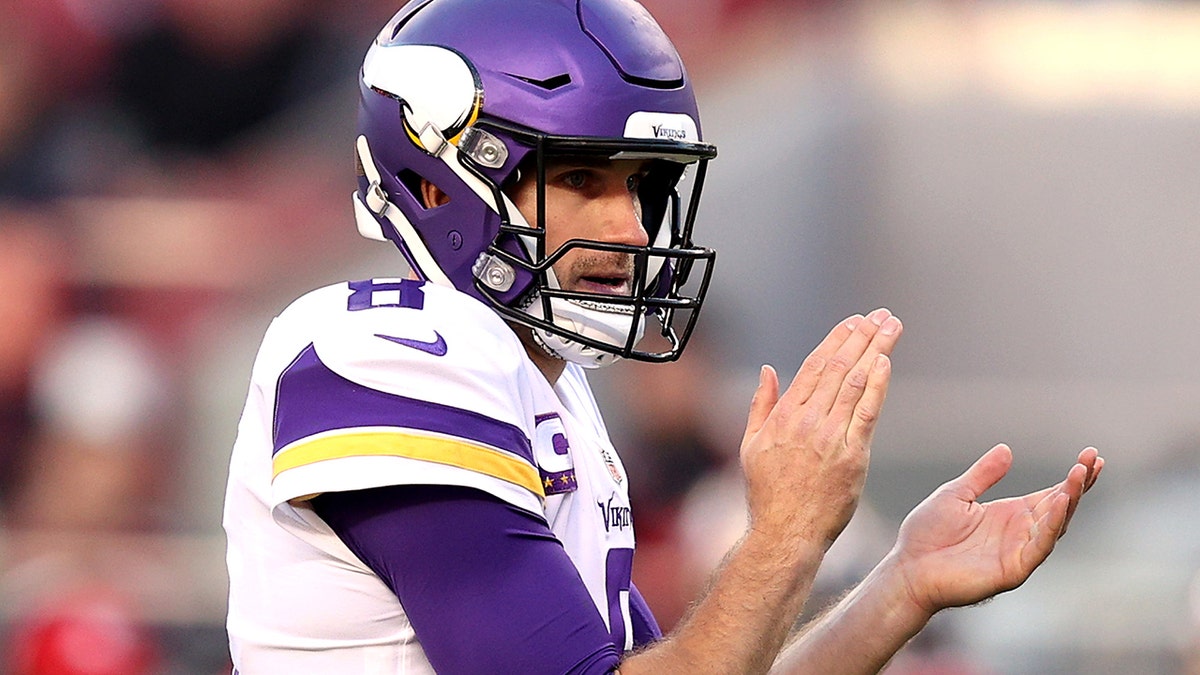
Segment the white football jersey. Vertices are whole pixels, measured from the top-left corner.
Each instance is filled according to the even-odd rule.
[[[329,286],[301,297],[271,323],[258,354],[231,461],[224,516],[230,584],[228,626],[233,660],[241,675],[288,673],[416,674],[433,672],[396,596],[305,504],[315,494],[402,484],[442,484],[475,488],[542,517],[562,543],[617,643],[632,647],[628,602],[634,541],[624,469],[613,448],[582,370],[570,363],[553,388],[529,358],[512,329],[482,303],[454,290],[410,280],[377,279]]]

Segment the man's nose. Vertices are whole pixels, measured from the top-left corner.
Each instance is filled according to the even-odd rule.
[[[608,207],[609,223],[606,229],[606,239],[611,242],[636,246],[645,246],[649,244],[648,234],[641,222],[640,206],[635,195],[625,194],[614,196],[610,201]]]

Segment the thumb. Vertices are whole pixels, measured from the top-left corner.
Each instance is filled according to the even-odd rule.
[[[742,447],[761,429],[779,399],[779,384],[778,375],[770,365],[763,365],[760,371],[759,383],[751,401],[746,429],[742,441]]]
[[[1003,478],[1011,466],[1013,458],[1011,449],[1006,444],[998,444],[984,454],[960,476],[947,483],[944,487],[958,492],[966,499],[974,501]]]

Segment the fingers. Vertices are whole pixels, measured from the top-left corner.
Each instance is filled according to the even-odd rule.
[[[837,406],[847,417],[856,406],[869,378],[870,370],[877,354],[889,355],[902,333],[902,324],[889,310],[882,308],[869,313],[864,320],[857,322],[855,329],[843,342],[827,361],[807,402],[816,409],[828,414]]]
[[[955,490],[965,500],[974,501],[1003,478],[1011,466],[1013,457],[1011,450],[1006,444],[997,444],[982,456],[960,476],[947,483],[944,488]]]
[[[854,315],[840,322],[805,359],[787,391],[780,395],[777,374],[766,366],[760,373],[759,385],[753,398],[742,443],[743,448],[761,429],[781,401],[788,412],[805,408],[808,414],[791,416],[819,425],[827,418],[831,419],[830,434],[862,448],[869,443],[885,397],[891,371],[888,357],[902,332],[902,324],[888,309],[880,308],[866,316]]]
[[[1097,459],[1092,472],[1091,472],[1085,485],[1085,491],[1090,490],[1095,483],[1105,465],[1105,461],[1103,457],[1097,457]]]
[[[1029,494],[1023,498],[1026,504],[1030,505],[1034,519],[1041,519],[1059,496],[1064,496],[1068,499],[1065,515],[1069,519],[1069,513],[1081,495],[1083,482],[1086,471],[1082,466],[1077,464],[1072,466],[1064,480],[1057,484]]]
[[[1087,472],[1083,487],[1084,492],[1090,489],[1095,483],[1105,463],[1103,457],[1100,457],[1097,449],[1093,447],[1086,447],[1079,455],[1077,459],[1077,463],[1084,466]]]
[[[1062,499],[1063,511],[1061,520],[1057,521],[1056,539],[1064,535],[1084,493],[1093,486],[1105,462],[1095,448],[1088,447],[1079,454],[1077,463],[1072,466],[1064,480],[1056,485],[1026,496],[1026,504],[1032,504],[1034,518],[1041,522],[1051,510],[1057,508],[1058,500]]]
[[[865,387],[854,406],[852,415],[846,437],[848,445],[852,447],[869,447],[885,400],[891,373],[890,359],[885,354],[876,354],[870,366]],[[846,398],[853,398],[853,394],[849,391]]]
[[[1066,525],[1070,499],[1068,495],[1060,491],[1056,491],[1043,501],[1046,506],[1038,516],[1031,528],[1029,543],[1021,550],[1021,564],[1024,570],[1023,575],[1027,576],[1049,556]]]
[[[817,347],[806,357],[788,389],[788,395],[796,399],[798,404],[804,403],[812,394],[828,362],[851,335],[864,319],[862,315],[856,314],[844,320],[832,329]]]
[[[779,396],[779,383],[777,374],[771,366],[765,364],[760,370],[759,382],[751,402],[746,429],[742,441],[742,447],[746,446],[748,440],[760,430],[776,404]]]
[[[1061,528],[1057,536],[1061,537],[1066,531],[1082,496],[1086,492],[1094,485],[1104,465],[1104,460],[1092,446],[1084,449],[1078,457],[1077,463],[1069,470],[1067,478],[1063,484],[1063,490],[1067,493],[1069,498]]]

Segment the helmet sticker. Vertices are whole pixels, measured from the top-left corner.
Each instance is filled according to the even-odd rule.
[[[447,48],[428,45],[383,45],[376,43],[368,50],[363,67],[363,80],[369,86],[401,101],[406,131],[413,142],[432,154],[438,154],[446,143],[456,143],[459,134],[477,119],[482,102],[482,88],[477,73],[461,55]]]
[[[696,122],[690,116],[682,114],[639,111],[630,115],[626,122],[624,136],[630,138],[664,140],[696,143],[700,141]]]

